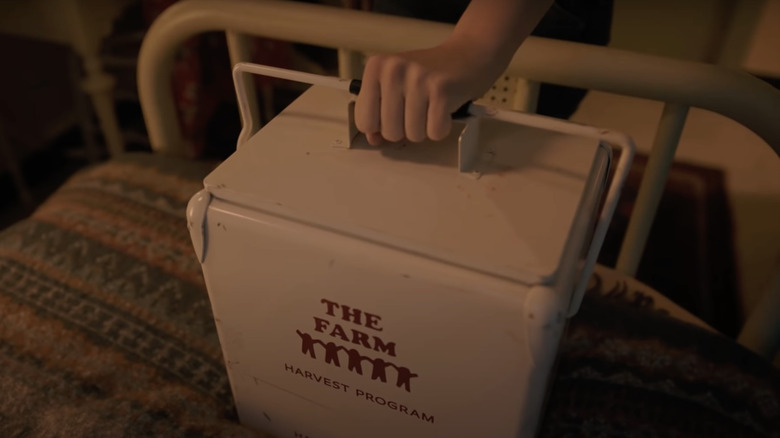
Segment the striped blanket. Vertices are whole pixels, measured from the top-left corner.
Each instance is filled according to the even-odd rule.
[[[191,247],[184,217],[186,204],[211,166],[138,153],[93,167],[74,176],[29,218],[0,233],[0,437],[182,436],[229,437],[258,436],[238,424],[201,272]],[[595,275],[580,313],[571,321],[564,339],[541,434],[545,437],[591,436],[596,437],[780,437],[780,377],[773,367],[712,330],[685,321],[686,315],[641,285],[602,269]]]

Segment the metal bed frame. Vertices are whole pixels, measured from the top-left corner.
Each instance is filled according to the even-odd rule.
[[[664,102],[664,107],[637,199],[615,269],[631,276],[635,276],[690,106],[706,109],[728,117],[753,131],[780,156],[780,92],[746,73],[726,68],[615,49],[540,38],[531,37],[518,49],[505,74],[530,80],[602,91]],[[152,147],[160,153],[183,154],[182,141],[171,91],[170,72],[176,50],[187,38],[209,31],[225,31],[232,64],[249,60],[247,36],[255,36],[338,49],[340,73],[343,77],[357,77],[359,69],[355,54],[365,53],[390,53],[431,46],[445,39],[452,29],[451,25],[322,5],[276,0],[191,0],[175,4],[157,19],[146,36],[139,55],[138,78],[139,96]],[[740,343],[768,357],[772,356],[780,340],[780,329],[776,309],[780,309],[780,291],[779,287],[767,292],[749,316],[738,339]],[[258,120],[258,104],[254,99],[249,102],[253,119]]]

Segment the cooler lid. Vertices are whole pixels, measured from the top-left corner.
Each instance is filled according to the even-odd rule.
[[[251,138],[205,179],[205,186],[215,197],[250,208],[290,218],[462,266],[529,284],[551,281],[558,269],[599,145],[596,140],[487,120],[480,127],[480,155],[474,173],[458,172],[457,139],[462,124],[455,124],[449,138],[441,142],[399,143],[377,148],[370,146],[361,134],[350,150],[333,143],[344,131],[349,95],[342,91],[313,85],[299,98]]]

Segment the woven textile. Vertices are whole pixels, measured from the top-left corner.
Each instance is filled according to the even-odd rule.
[[[571,320],[560,346],[559,359],[541,437],[780,437],[780,373],[770,364],[714,330],[643,284],[601,267],[594,276],[579,313]]]
[[[3,316],[0,338],[0,437],[86,436],[250,436],[249,432],[235,424],[235,414],[202,276],[190,244],[184,216],[187,199],[201,187],[199,180],[207,170],[207,166],[153,160],[149,157],[135,156],[90,169],[75,176],[30,218],[0,233],[0,306]]]
[[[31,216],[0,234],[0,437],[184,436],[243,437],[253,433],[238,425],[201,271],[191,247],[184,216],[187,201],[200,187],[209,165],[146,155],[133,155],[88,169],[76,175]],[[773,367],[712,330],[681,321],[689,316],[636,282],[602,269],[595,277],[579,314],[571,322],[562,344],[541,436],[646,437],[780,437],[780,378]]]

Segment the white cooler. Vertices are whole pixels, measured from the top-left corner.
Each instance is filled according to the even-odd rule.
[[[245,142],[205,179],[205,188],[191,199],[187,217],[194,245],[201,261],[240,422],[280,438],[531,437],[539,424],[558,344],[568,316],[576,313],[633,153],[631,141],[623,135],[544,117],[476,108],[462,136],[463,124],[457,123],[447,141],[372,147],[359,135],[349,148],[347,108],[351,98],[347,92],[314,85],[295,102]],[[607,194],[607,179],[612,153],[610,145],[623,148],[618,167]]]

